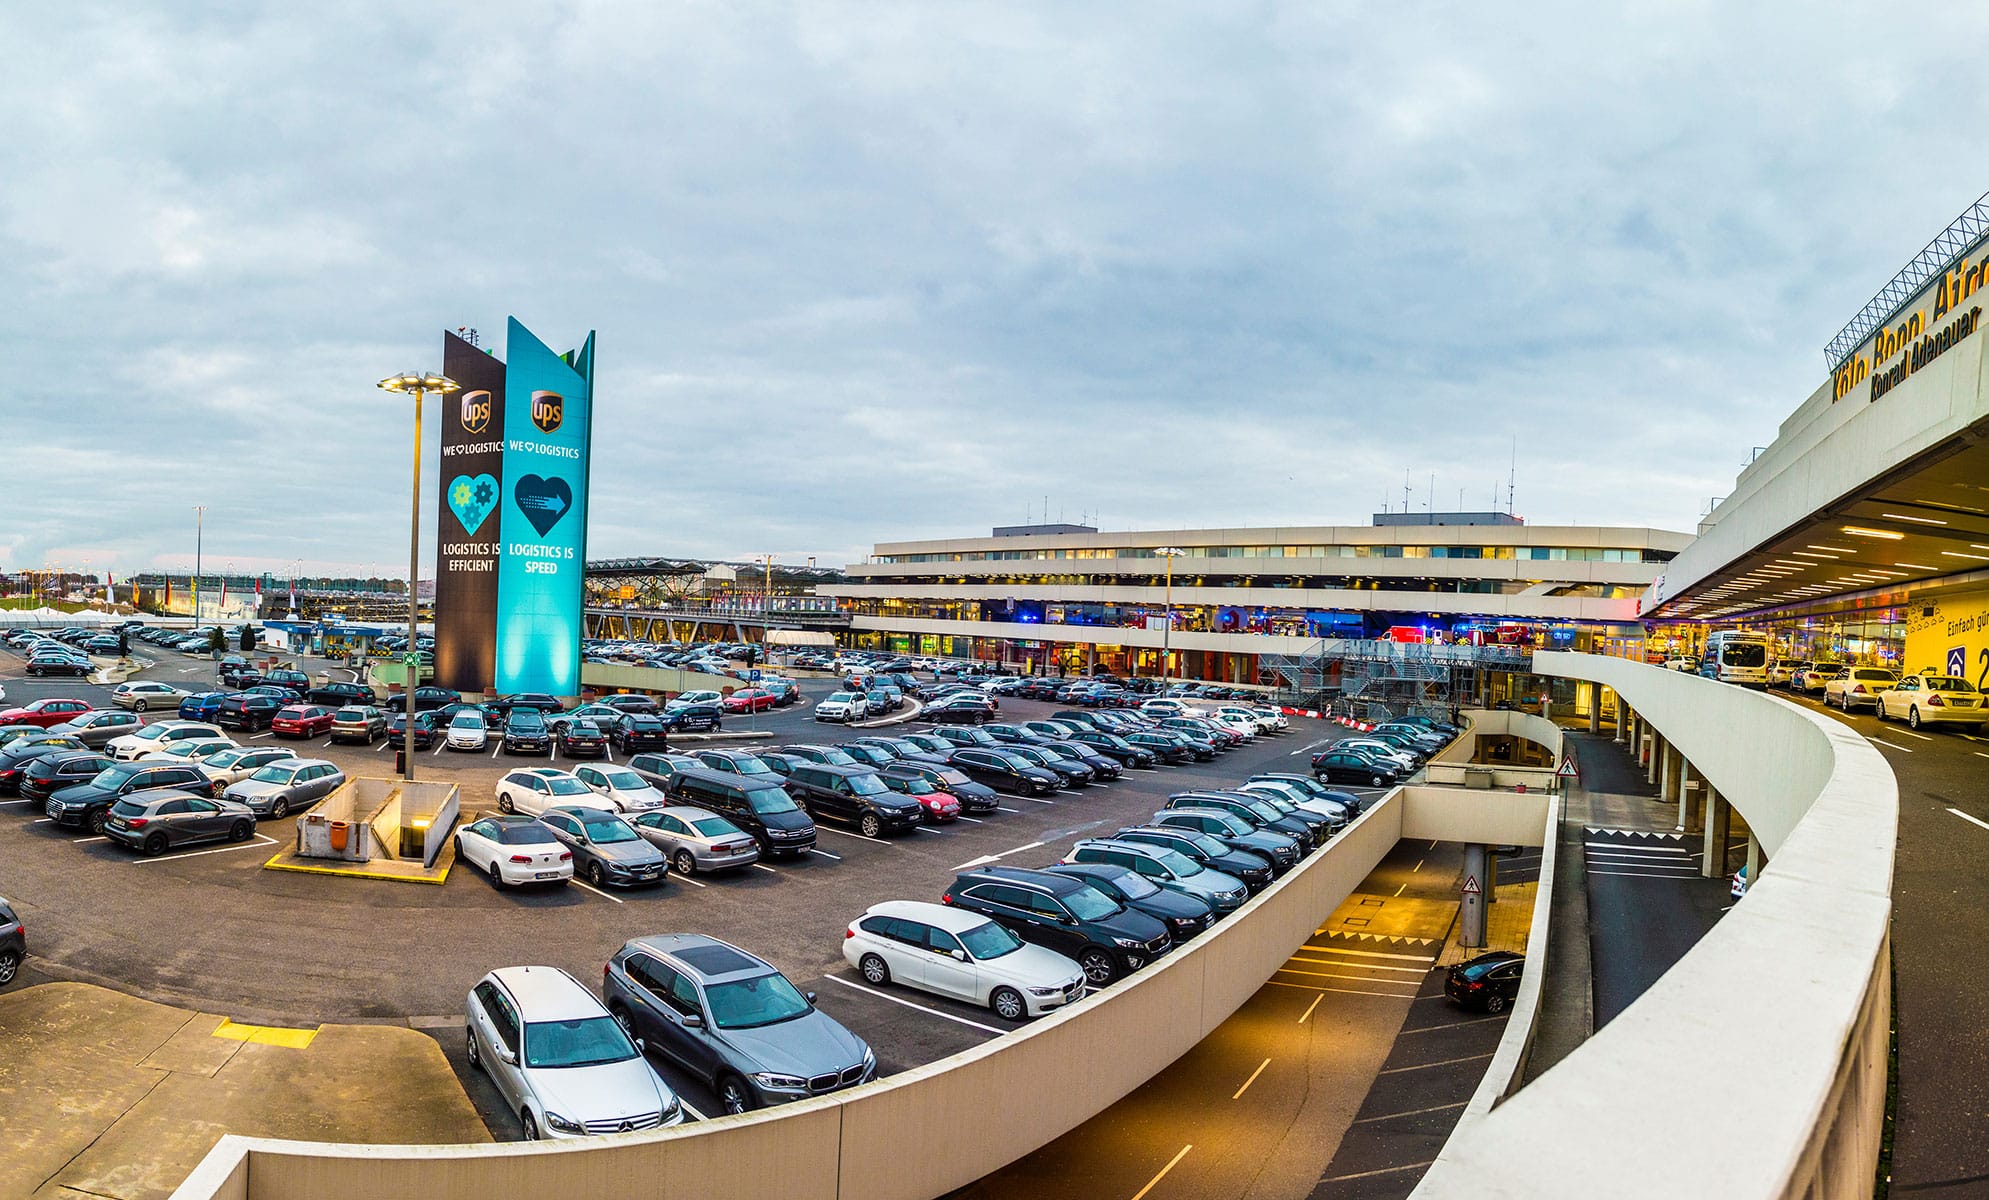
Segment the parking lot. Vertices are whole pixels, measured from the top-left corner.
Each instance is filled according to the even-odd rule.
[[[30,932],[30,977],[66,978],[105,983],[159,1001],[271,1024],[405,1022],[436,1035],[497,1138],[520,1132],[483,1076],[466,1068],[461,1042],[464,994],[487,969],[521,963],[557,965],[590,985],[622,942],[638,934],[701,932],[724,938],[770,961],[873,1047],[886,1074],[962,1050],[1015,1027],[987,1011],[917,992],[866,985],[841,959],[843,928],[870,904],[887,899],[935,900],[960,868],[973,863],[1038,866],[1058,859],[1075,840],[1141,821],[1182,788],[1236,782],[1259,770],[1305,770],[1308,754],[1343,731],[1334,725],[1294,717],[1289,733],[1258,739],[1207,764],[1132,771],[1115,783],[1032,798],[1004,796],[996,813],[875,840],[824,822],[813,854],[638,890],[599,890],[583,882],[545,891],[499,891],[474,872],[458,870],[441,887],[262,870],[276,847],[293,843],[295,818],[261,821],[256,838],[147,857],[55,825],[17,799],[0,803],[0,893],[15,901]],[[491,805],[492,787],[506,770],[547,760],[433,750],[416,756],[419,775],[461,784],[465,821]],[[770,732],[771,739],[726,744],[766,747],[789,741],[842,741],[861,732],[812,722],[808,710],[835,682],[804,679],[801,703],[772,713],[728,718],[725,733]],[[334,746],[321,738],[295,744],[299,755],[329,759],[351,775],[391,776],[395,754],[383,744]],[[8,704],[65,695],[107,706],[109,690],[75,681],[18,679],[18,660],[0,655]],[[211,681],[211,663],[147,649],[159,662],[144,675],[197,690]],[[709,1091],[668,1064],[657,1066],[697,1113],[715,1111]],[[1008,698],[1000,702],[1004,720],[1049,715],[1057,704]]]

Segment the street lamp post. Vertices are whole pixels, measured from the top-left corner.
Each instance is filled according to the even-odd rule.
[[[1154,553],[1166,560],[1165,623],[1163,630],[1163,653],[1159,671],[1159,682],[1163,689],[1171,655],[1172,604],[1171,597],[1172,566],[1174,558],[1186,556],[1186,550],[1178,547],[1168,546],[1159,548]]]
[[[383,390],[412,394],[414,398],[414,429],[412,461],[410,548],[410,566],[407,585],[408,596],[407,648],[404,654],[404,666],[402,778],[411,783],[414,778],[413,725],[415,710],[413,694],[419,680],[419,655],[417,646],[419,545],[421,498],[422,422],[424,396],[431,391],[446,395],[460,389],[454,380],[437,373],[408,372],[382,380],[377,386]]]

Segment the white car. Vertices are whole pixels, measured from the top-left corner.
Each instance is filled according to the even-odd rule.
[[[1868,706],[1878,710],[1880,693],[1895,688],[1899,681],[1898,675],[1889,669],[1866,667],[1852,667],[1841,676],[1829,680],[1824,687],[1824,701],[1826,706],[1837,707],[1847,712],[1855,708]]]
[[[664,807],[668,802],[664,794],[635,772],[624,767],[587,765],[576,768],[573,774],[586,787],[608,803],[604,806],[620,813],[639,812]]]
[[[444,742],[446,748],[455,751],[479,751],[486,747],[488,739],[488,722],[481,712],[460,711],[453,716],[445,731]]]
[[[708,690],[700,690],[682,693],[668,701],[664,707],[665,714],[673,713],[687,707],[699,704],[720,704],[724,698],[720,692]]]
[[[813,712],[814,719],[818,721],[834,721],[848,723],[864,719],[868,714],[868,701],[864,693],[837,691],[815,705]]]
[[[1364,757],[1381,759],[1402,774],[1414,773],[1418,766],[1416,759],[1390,743],[1379,739],[1363,738],[1348,738],[1332,744],[1336,748],[1363,753]]]
[[[1232,790],[1242,792],[1273,796],[1294,806],[1316,814],[1338,824],[1349,822],[1354,814],[1338,802],[1313,794],[1296,784],[1273,780],[1252,780]]]
[[[680,1124],[684,1116],[680,1101],[593,993],[564,971],[546,966],[517,966],[490,971],[471,991],[466,999],[466,1038],[469,1063],[486,1073],[523,1126],[526,1141],[639,1131]]]
[[[1167,718],[1194,715],[1190,707],[1178,699],[1161,698],[1144,701],[1137,710],[1144,716],[1151,718]]]
[[[897,983],[985,1006],[1004,1019],[1017,1021],[1040,1015],[1077,999],[1085,991],[1086,979],[1078,964],[1057,952],[1023,941],[1003,926],[979,914],[942,905],[915,901],[888,901],[873,906],[849,926],[843,945],[844,958],[874,987]]]
[[[116,685],[112,692],[112,703],[118,707],[142,713],[153,708],[177,710],[180,703],[192,693],[167,684],[153,681],[127,681]]]
[[[1238,715],[1217,711],[1201,718],[1242,737],[1245,742],[1254,740],[1260,731],[1255,719],[1247,715]]]
[[[1279,727],[1275,717],[1262,711],[1235,706],[1226,706],[1218,709],[1214,715],[1218,718],[1232,719],[1249,723],[1255,732],[1262,734],[1274,733]]]
[[[583,804],[593,795],[589,788],[570,772],[548,767],[513,770],[498,782],[494,791],[497,808],[506,813],[520,813],[537,816],[556,806]]]
[[[460,828],[454,838],[459,860],[485,873],[497,888],[534,883],[566,884],[573,876],[572,852],[545,826],[533,818],[521,816],[485,816]]]
[[[1981,692],[1964,678],[1942,674],[1925,673],[1906,676],[1891,688],[1880,692],[1876,711],[1880,719],[1902,719],[1916,730],[1925,724],[1950,724],[1980,729],[1989,715]]]
[[[191,738],[221,738],[226,736],[219,727],[207,723],[188,721],[173,720],[151,723],[132,733],[112,739],[106,747],[113,759],[120,761],[133,761],[150,751],[158,749],[173,741]]]
[[[211,779],[226,785],[246,780],[262,767],[287,760],[295,756],[291,749],[276,747],[250,747],[230,746],[204,756],[196,765]]]
[[[140,761],[171,761],[196,763],[211,754],[240,747],[231,738],[220,736],[177,739],[143,752],[138,756]]]

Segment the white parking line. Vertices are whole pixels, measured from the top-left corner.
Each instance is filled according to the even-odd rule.
[[[941,834],[951,836],[951,831],[938,828],[934,826],[922,823],[916,828],[916,832]]]
[[[1591,870],[1586,873],[1591,876],[1609,876],[1655,878],[1682,880],[1694,878],[1696,872],[1682,871],[1676,873],[1659,871],[1645,872],[1635,871]]]
[[[973,1021],[905,1000],[833,975],[824,975],[824,979],[887,1001],[993,1034],[1000,1035],[1010,1031]]]
[[[29,804],[33,803],[32,799],[26,798],[14,799],[0,800],[0,804]]]
[[[377,753],[384,751],[389,744],[383,741],[381,743],[374,747],[374,752]]]
[[[1867,737],[1867,739],[1871,744],[1884,747],[1906,753],[1914,753],[1912,749],[1875,738]]]
[[[215,849],[149,858],[142,858],[130,860],[134,865],[163,862],[224,852],[278,844],[276,840],[258,834],[254,840],[237,845],[221,847]]]
[[[999,811],[1018,815],[1024,810],[1017,810],[1003,806],[998,806]]]
[[[963,815],[959,815],[956,819],[978,824],[985,823],[983,819],[974,818]]]
[[[1933,737],[1906,729],[1901,729],[1896,732],[1905,736],[1913,737],[1922,740],[1933,741]]]
[[[622,899],[592,886],[577,878],[576,878],[571,881],[574,885],[594,894],[610,900],[618,904],[625,903]]]
[[[780,873],[772,868],[760,863],[751,864],[756,868],[766,872],[778,875]]]
[[[1307,1007],[1304,1012],[1298,1020],[1298,1023],[1305,1023],[1312,1013],[1323,1000],[1323,994],[1317,995],[1314,999]]]
[[[1321,952],[1330,952],[1350,956],[1430,963],[1435,961],[1434,957],[1427,955],[1415,955],[1342,949],[1335,947],[1318,946],[1308,942],[1301,948]]]
[[[707,887],[708,885],[689,876],[679,873],[675,873],[670,877],[680,882],[703,888]]]
[[[842,857],[829,852],[822,851],[816,848],[810,847],[809,853],[837,861],[843,861]]]
[[[1407,967],[1378,964],[1346,962],[1336,959],[1307,957],[1300,954],[1294,954],[1289,961],[1299,962],[1311,965],[1335,966],[1345,969],[1353,969],[1375,971],[1384,971],[1420,975],[1427,974],[1428,966],[1416,967]]]
[[[1960,818],[1989,831],[1989,823],[1950,806],[1947,811]]]
[[[1033,802],[1048,805],[1056,803],[1053,800],[1037,798],[1038,797],[1020,797]]]
[[[324,744],[324,748],[330,748],[336,744],[336,739],[328,739]]]
[[[491,756],[494,760],[497,758],[502,749],[501,742],[497,747],[493,748]]]
[[[71,844],[85,844],[94,842],[109,841],[108,836],[96,836],[88,838],[78,839]]]
[[[1280,967],[1277,974],[1294,974],[1303,976],[1329,978],[1403,987],[1414,989],[1420,986],[1416,981],[1380,980],[1364,976],[1346,975],[1327,972],[1306,971]],[[1414,996],[1413,991],[1406,993],[1400,993],[1406,997]]]
[[[845,831],[834,829],[818,824],[817,829],[822,832],[827,832],[869,843],[896,847],[896,843],[890,842],[880,838],[871,838],[858,834],[849,833]]]
[[[266,731],[262,733],[251,735],[251,740],[261,740],[265,738],[273,737],[273,732]]]
[[[1266,1057],[1232,1096],[1232,1100],[1237,1100],[1270,1064],[1271,1059]]]

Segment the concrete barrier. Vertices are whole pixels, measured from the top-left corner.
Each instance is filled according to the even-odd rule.
[[[1559,790],[1555,767],[1530,767],[1501,763],[1474,763],[1479,738],[1510,735],[1544,747],[1557,765],[1563,755],[1563,729],[1554,722],[1534,714],[1511,710],[1464,710],[1466,730],[1427,762],[1424,777],[1429,783],[1466,787],[1526,788],[1537,791]]]
[[[1870,1196],[1883,1126],[1890,1004],[1888,921],[1897,813],[1897,782],[1879,753],[1847,725],[1778,698],[1619,658],[1542,651],[1534,656],[1535,671],[1608,685],[1743,814],[1771,859],[1744,899],[1636,1002],[1554,1067],[1487,1111],[1473,1103],[1414,1194],[1425,1200],[1590,1197],[1603,1185],[1612,1197],[1845,1198]]]
[[[940,1061],[837,1095],[672,1130],[574,1142],[473,1146],[347,1145],[225,1137],[174,1194],[175,1200],[349,1200],[354,1196],[418,1195],[430,1200],[625,1194],[639,1181],[643,1194],[708,1200],[927,1200],[967,1184],[1041,1147],[1116,1102],[1190,1049],[1255,993],[1396,844],[1411,803],[1396,792],[1368,810],[1329,845],[1212,931],[1124,982],[1024,1028]],[[973,1132],[947,1139],[944,1154],[908,1154],[910,1141],[934,1129]],[[994,1121],[987,1120],[991,1095],[1021,1098]]]

